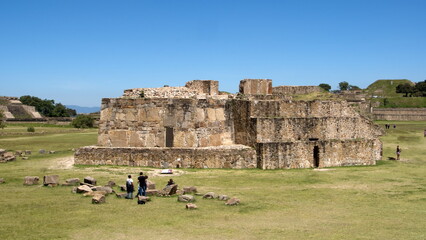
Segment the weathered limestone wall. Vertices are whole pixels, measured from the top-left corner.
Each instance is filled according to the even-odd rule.
[[[129,148],[131,147],[116,148],[98,147],[92,146],[79,148],[75,153],[75,164],[102,165],[117,165],[140,166],[163,168],[177,167],[186,168],[253,168],[257,167],[256,152],[254,149],[245,146],[237,145],[222,147],[192,148]]]
[[[376,161],[381,159],[381,152],[382,146],[380,141],[376,139],[369,139],[367,140],[348,140],[344,141],[340,140],[326,141],[318,141],[314,142],[306,141],[289,142],[281,143],[260,143],[257,150],[259,162],[258,167],[262,169],[296,168],[310,168],[314,167],[314,147],[317,146],[319,151],[319,167],[349,166],[356,165],[375,165]]]
[[[389,120],[396,121],[394,120],[409,121],[426,121],[426,108],[374,108],[373,111],[374,119],[379,120]]]
[[[196,97],[198,93],[195,89],[191,89],[184,87],[163,87],[161,88],[137,88],[124,90],[123,98],[141,98],[143,92],[143,98],[196,98]]]
[[[240,93],[245,94],[272,94],[272,80],[270,79],[245,79],[240,81],[239,90]]]
[[[322,92],[323,90],[318,86],[278,86],[272,88],[272,93],[275,94],[291,95],[304,94],[308,94],[316,92]]]
[[[378,129],[372,126],[368,120],[358,117],[322,117],[320,118],[257,118],[256,126],[257,132],[257,142],[282,142],[303,140],[307,140],[310,138],[317,138],[321,140],[330,139],[373,139],[381,132],[374,132]]]
[[[230,111],[227,111],[226,100],[210,99],[123,99],[102,99],[101,116],[99,124],[98,146],[121,147],[166,147],[166,127],[173,128],[173,147],[200,147],[226,145],[233,144],[232,135],[232,123],[230,119]]]
[[[213,96],[219,94],[219,90],[218,88],[219,84],[218,81],[210,80],[194,80],[186,83],[185,87],[190,88],[188,89],[194,90],[200,94],[204,94]]]
[[[255,147],[256,141],[256,123],[255,119],[252,119],[250,115],[251,113],[250,109],[251,107],[251,101],[247,100],[237,100],[233,99],[235,100],[230,101],[230,108],[232,112],[232,115],[234,127],[234,140],[236,144],[242,144],[248,146]]]
[[[265,118],[269,117],[273,118],[275,117],[296,118],[315,117],[319,118],[324,117],[358,117],[359,115],[353,109],[349,108],[346,101],[324,101],[320,100],[308,101],[293,101],[284,100],[280,101],[252,101],[252,104],[250,106],[250,117],[261,117]]]

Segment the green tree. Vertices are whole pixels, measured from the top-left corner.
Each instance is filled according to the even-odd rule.
[[[426,97],[426,79],[425,81],[416,83],[415,87],[415,91],[419,97],[420,96]]]
[[[323,89],[328,92],[330,91],[331,87],[330,85],[325,83],[321,83],[320,85],[319,83],[319,87]]]
[[[77,115],[77,116],[71,123],[72,126],[76,128],[89,128],[93,127],[94,123],[94,122],[93,118],[89,115],[85,115],[81,114],[79,115]]]
[[[348,90],[361,90],[361,88],[355,85],[349,85]]]
[[[349,83],[345,81],[339,83],[339,88],[341,91],[348,90],[349,86]]]
[[[27,95],[25,96],[21,96],[20,99],[21,102],[26,105],[34,106],[38,112],[44,116],[49,117],[64,117],[75,116],[76,114],[75,110],[71,109],[69,109],[60,103],[55,104],[55,100],[49,100],[45,99],[43,100],[37,97]]]
[[[403,84],[399,84],[396,88],[396,93],[405,93],[405,97],[408,97],[409,92],[410,94],[414,93],[416,88],[410,84],[409,83],[405,83]]]
[[[59,103],[57,104],[56,104],[51,113],[51,116],[54,117],[68,117],[70,116],[68,112],[66,107],[63,105]]]

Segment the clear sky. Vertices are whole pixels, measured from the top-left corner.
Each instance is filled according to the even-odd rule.
[[[85,106],[99,106],[102,97],[120,97],[124,89],[140,87],[183,86],[186,81],[197,79],[220,80],[220,90],[237,93],[239,81],[245,78],[273,78],[273,85],[316,85],[327,82],[335,90],[341,80],[363,88],[378,79],[405,78],[416,82],[426,80],[426,0],[137,0],[115,1],[101,0],[0,0],[0,95],[11,96],[33,95],[45,99],[53,99],[57,102]]]

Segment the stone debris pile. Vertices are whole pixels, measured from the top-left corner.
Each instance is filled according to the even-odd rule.
[[[115,194],[117,198],[125,199],[127,195],[126,186],[117,186],[114,181],[109,181],[103,186],[97,185],[97,180],[90,176],[86,176],[82,183],[79,178],[70,178],[61,183],[59,175],[45,175],[43,178],[43,186],[51,187],[64,186],[72,186],[72,193],[76,194],[80,194],[85,197],[91,197],[92,204],[101,204],[106,203],[106,197],[111,194]],[[240,204],[240,200],[235,197],[231,198],[227,195],[221,194],[217,194],[213,192],[208,192],[204,194],[199,193],[196,186],[186,186],[179,190],[177,183],[170,184],[170,183],[160,190],[156,189],[156,184],[151,181],[147,181],[147,196],[137,196],[136,199],[138,204],[145,204],[148,202],[152,201],[152,196],[161,197],[171,197],[177,195],[177,201],[186,203],[185,208],[188,209],[198,209],[198,206],[194,204],[197,195],[203,199],[216,199],[220,201],[225,201],[225,205],[232,206]],[[25,176],[23,185],[39,185],[40,178],[37,176]],[[0,184],[5,182],[4,178],[0,178]],[[115,192],[114,187],[122,191],[123,192]]]
[[[13,152],[7,152],[3,149],[0,149],[0,163],[5,163],[7,162],[16,160],[16,157]]]

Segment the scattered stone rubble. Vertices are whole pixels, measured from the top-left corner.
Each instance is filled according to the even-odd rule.
[[[7,162],[16,160],[16,157],[14,153],[12,152],[7,152],[3,149],[0,149],[0,163],[5,163]]]
[[[37,185],[39,180],[39,177],[37,176],[26,176],[24,179],[24,185]]]
[[[44,186],[55,187],[59,185],[59,175],[47,175],[49,176],[44,176],[43,179],[43,184]]]
[[[104,186],[95,185],[97,180],[92,177],[88,176],[84,178],[84,182],[80,182],[80,178],[70,178],[65,180],[65,183],[59,184],[59,175],[45,175],[43,178],[43,185],[53,187],[61,185],[62,186],[74,186],[71,191],[76,194],[81,194],[85,197],[92,197],[92,204],[101,204],[106,202],[106,196],[115,193],[117,198],[125,198],[127,194],[125,186],[118,186],[124,192],[117,192],[112,188],[116,185],[114,181],[110,181]],[[185,209],[198,209],[197,205],[193,204],[196,200],[195,195],[200,196],[204,199],[217,199],[221,201],[226,201],[226,205],[232,206],[240,204],[240,199],[234,197],[230,199],[227,195],[218,195],[214,192],[210,192],[203,194],[198,193],[196,186],[184,187],[183,189],[179,189],[177,184],[168,185],[161,190],[155,189],[155,183],[151,181],[148,181],[147,195],[152,196],[164,197],[167,196],[169,197],[177,194],[177,202],[186,202]],[[24,179],[24,185],[37,185],[39,180],[39,176],[26,176]],[[147,202],[151,201],[151,197],[145,196],[137,196],[138,204],[144,204]],[[0,184],[5,182],[3,178],[0,178]]]

